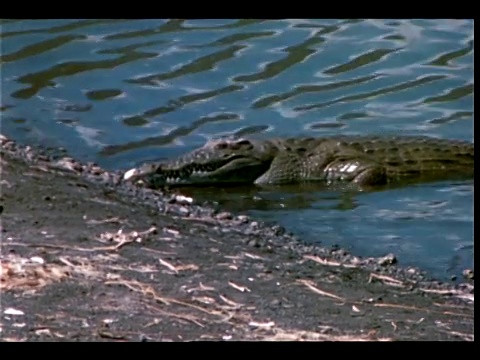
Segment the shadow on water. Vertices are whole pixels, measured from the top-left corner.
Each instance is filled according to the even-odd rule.
[[[64,147],[73,156],[85,161],[94,161],[109,169],[129,168],[143,162],[172,156],[200,146],[209,138],[232,134],[261,136],[308,136],[342,134],[418,134],[469,140],[473,139],[473,20],[383,20],[287,19],[281,20],[235,19],[190,20],[180,19],[111,20],[105,19],[53,19],[49,20],[1,20],[2,52],[0,56],[2,71],[2,132],[18,141]],[[364,221],[355,224],[360,198],[373,197],[376,203],[402,207],[395,199],[396,190],[368,193],[302,188],[281,189],[203,189],[199,197],[214,198],[230,209],[269,211],[292,230],[309,236],[319,231],[342,239],[359,238],[363,232],[380,239],[388,229],[390,238],[422,236],[420,242],[426,246],[423,258],[437,271],[446,267],[445,261],[438,265],[428,252],[435,236],[447,254],[472,242],[473,214],[469,197],[444,185],[444,192],[432,187],[417,193],[415,186],[403,188],[415,194],[417,203],[443,197],[453,215],[466,214],[468,221],[461,218],[440,234],[434,236],[445,222],[442,213],[428,221],[406,226],[395,218],[396,230],[383,223]],[[413,258],[418,248],[407,248],[399,239],[395,244]],[[373,220],[376,209],[362,206],[361,214]],[[336,221],[347,226],[329,229],[327,224]],[[329,218],[335,206],[344,210]],[[381,244],[386,252],[394,243]]]
[[[359,186],[355,184],[327,184],[320,182],[312,182],[299,184],[279,185],[237,185],[182,187],[169,189],[192,197],[200,203],[209,203],[218,205],[233,212],[247,212],[253,210],[295,210],[312,208],[313,204],[326,200],[339,201],[334,207],[328,207],[324,209],[351,210],[356,207],[355,197],[376,193],[386,192],[416,186],[433,186],[447,182],[451,185],[461,185],[471,180],[472,176],[461,174],[453,174],[446,179],[442,176],[442,180],[422,179],[408,180],[380,186]],[[315,208],[319,209],[324,208],[316,204]]]
[[[220,206],[220,208],[235,212],[247,212],[253,210],[260,210],[264,211],[277,210],[294,210],[311,208],[312,204],[323,200],[330,201],[336,201],[340,199],[341,204],[335,206],[334,208],[340,210],[352,210],[355,206],[354,197],[360,193],[356,190],[348,189],[339,186],[335,188],[318,183],[313,183],[309,184],[274,186],[232,186],[212,187],[208,186],[197,188],[187,187],[177,190],[183,194],[194,197],[199,203],[208,203]]]

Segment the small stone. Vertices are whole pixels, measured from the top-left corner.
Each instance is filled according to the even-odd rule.
[[[99,175],[103,173],[103,169],[101,167],[97,166],[92,166],[91,169],[91,173],[95,175]]]
[[[217,220],[218,219],[221,220],[229,220],[233,219],[233,215],[231,213],[227,212],[222,212],[216,215]]]
[[[181,195],[176,195],[175,198],[176,202],[182,204],[186,205],[187,204],[192,204],[193,202],[193,198]]]
[[[43,264],[45,263],[44,259],[38,256],[35,256],[30,258],[30,261],[35,262],[33,263]]]
[[[472,280],[474,279],[474,271],[471,269],[465,269],[464,271],[463,269],[462,275],[466,278]]]
[[[359,257],[353,256],[350,260],[351,264],[355,265],[359,265],[363,262],[362,261]]]
[[[77,163],[73,158],[69,157],[65,157],[52,164],[55,166],[64,169],[72,171],[80,171],[83,169],[82,168],[81,164]]]
[[[252,239],[248,241],[247,245],[251,247],[259,247],[259,244],[257,240],[256,239]]]
[[[281,304],[280,300],[276,299],[275,299],[271,301],[270,304],[271,307],[278,307],[280,304],[281,306]]]
[[[391,265],[397,262],[397,260],[394,254],[389,254],[385,256],[378,259],[377,261],[378,265],[382,266]]]
[[[24,312],[20,310],[13,308],[8,308],[3,311],[3,313],[6,315],[24,315]]]
[[[238,219],[240,223],[248,223],[249,219],[249,217],[245,215],[240,215],[236,217],[238,218],[236,219]]]
[[[341,248],[337,248],[337,249],[333,251],[333,253],[336,257],[340,257],[343,258],[347,256],[348,254],[346,250]]]
[[[274,225],[273,227],[272,225],[272,229],[275,235],[278,236],[283,235],[285,232],[285,228],[281,227],[283,226],[278,225]]]
[[[37,156],[37,159],[43,161],[49,161],[49,157],[47,155],[43,155],[41,154]]]
[[[133,168],[129,170],[124,173],[123,178],[125,180],[127,180],[136,175],[137,175],[138,171],[137,169]]]
[[[179,212],[184,216],[188,216],[190,213],[189,209],[186,207],[183,206],[179,208]]]

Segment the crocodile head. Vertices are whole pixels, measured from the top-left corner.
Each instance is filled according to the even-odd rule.
[[[277,152],[277,148],[273,143],[266,141],[259,141],[236,137],[230,137],[208,141],[204,146],[173,160],[154,164],[149,164],[127,171],[124,176],[124,180],[135,181],[141,180],[149,186],[155,188],[163,186],[213,185],[230,184],[253,184],[255,180],[267,171]]]

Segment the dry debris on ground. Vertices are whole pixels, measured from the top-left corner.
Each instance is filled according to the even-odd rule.
[[[89,180],[74,166],[69,170],[55,168],[47,161],[27,164],[22,159],[32,155],[23,149],[5,148],[3,139],[2,149],[1,238],[0,272],[1,308],[0,337],[5,341],[183,341],[188,340],[347,341],[432,340],[474,340],[473,284],[455,288],[417,279],[406,271],[389,264],[370,266],[351,256],[343,260],[333,252],[295,244],[291,238],[263,225],[251,222],[246,218],[219,215],[183,202],[151,200],[163,209],[162,212],[148,204],[151,194],[138,199]]]

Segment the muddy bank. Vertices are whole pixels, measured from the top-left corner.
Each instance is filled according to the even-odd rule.
[[[360,259],[343,250],[304,245],[277,225],[262,224],[245,216],[237,216],[215,209],[192,204],[188,198],[173,194],[164,194],[118,182],[121,173],[107,173],[93,164],[81,164],[59,153],[46,155],[2,138],[1,169],[1,338],[8,341],[102,341],[269,340],[474,340],[473,282],[454,286],[429,280],[417,270],[397,267],[390,259]]]

